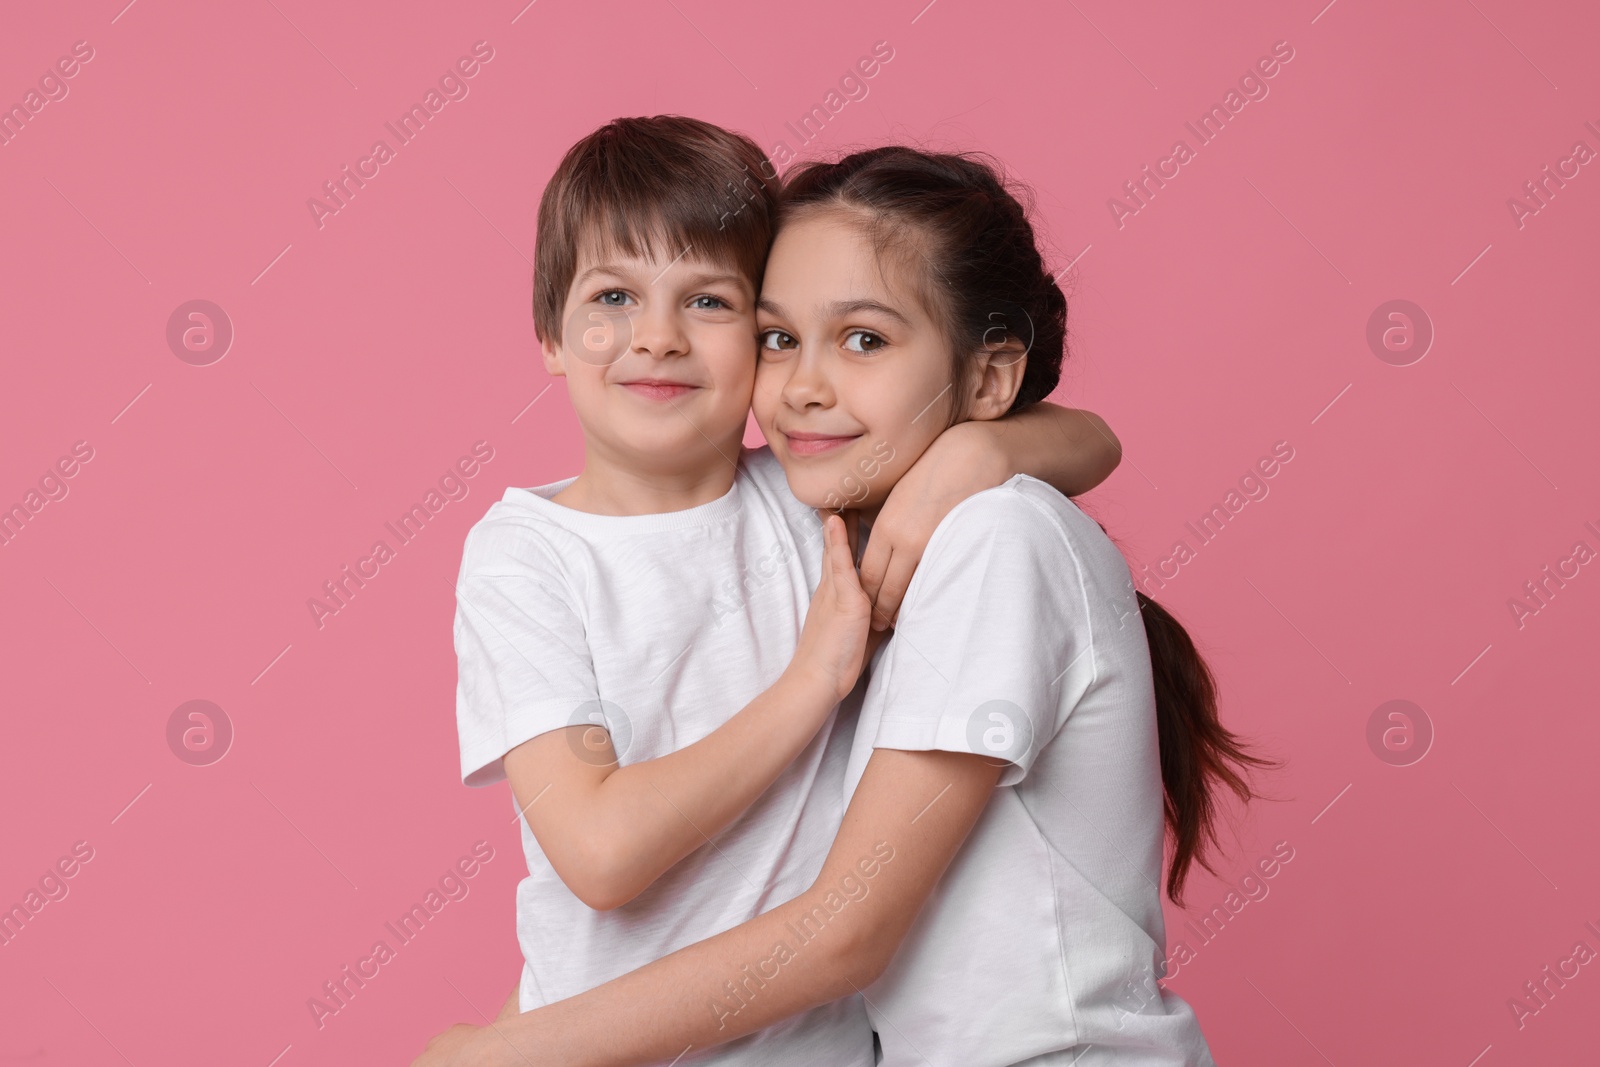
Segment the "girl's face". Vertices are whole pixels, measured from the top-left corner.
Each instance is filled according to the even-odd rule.
[[[880,258],[863,230],[840,213],[818,210],[782,227],[770,253],[757,312],[759,354],[753,405],[759,425],[781,463],[797,498],[813,507],[873,509],[950,422],[954,400],[952,357],[948,340],[902,276],[904,267]]]

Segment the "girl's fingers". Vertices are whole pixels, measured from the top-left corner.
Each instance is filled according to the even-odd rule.
[[[892,554],[886,567],[886,573],[873,600],[873,628],[886,629],[892,625],[913,577],[917,561],[907,553]]]
[[[870,539],[862,556],[859,570],[861,586],[869,597],[875,601],[879,595],[878,591],[886,575],[892,550],[891,539],[885,530]]]
[[[873,629],[869,631],[864,653],[864,662],[870,664],[878,649],[890,635],[887,631]]]

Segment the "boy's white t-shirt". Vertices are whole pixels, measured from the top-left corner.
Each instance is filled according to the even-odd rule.
[[[483,786],[503,778],[502,756],[539,734],[577,724],[604,722],[623,766],[669,754],[708,735],[776,681],[794,655],[812,590],[820,579],[821,527],[815,512],[796,501],[769,450],[744,453],[731,491],[714,502],[679,512],[622,517],[587,514],[550,502],[568,481],[533,489],[509,488],[467,535],[459,581],[454,640],[458,658],[457,712],[463,781]],[[751,807],[710,842],[675,865],[633,901],[609,912],[589,909],[561,882],[523,818],[518,818],[529,872],[517,890],[517,929],[524,960],[519,1004],[524,1011],[578,994],[759,915],[810,887],[841,822],[844,774],[854,720],[836,710],[810,744]],[[714,1049],[683,1056],[675,1064],[871,1067],[872,1037],[861,999],[853,995]],[[719,1015],[741,1004],[730,993]]]
[[[939,525],[910,584],[892,639],[879,651],[863,701],[847,774],[846,796],[854,792],[874,748],[972,752],[1010,761],[988,806],[926,905],[886,973],[864,994],[883,1046],[883,1067],[998,1067],[1008,1065],[1211,1067],[1213,1062],[1191,1007],[1156,982],[1165,952],[1160,886],[1163,838],[1162,790],[1151,664],[1143,624],[1126,562],[1095,522],[1047,484],[1022,475],[962,502]]]

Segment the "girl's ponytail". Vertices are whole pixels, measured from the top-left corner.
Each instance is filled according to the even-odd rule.
[[[1217,785],[1224,785],[1245,803],[1256,797],[1245,776],[1249,768],[1272,768],[1276,762],[1247,752],[1241,739],[1226,729],[1219,719],[1214,678],[1183,626],[1157,602],[1138,591],[1137,596],[1152,661],[1166,825],[1174,844],[1166,884],[1167,896],[1178,904],[1191,864],[1197,859],[1205,869],[1212,870],[1205,853],[1216,843]]]

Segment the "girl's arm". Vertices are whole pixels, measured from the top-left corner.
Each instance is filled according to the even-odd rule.
[[[884,631],[892,624],[921,556],[939,523],[959,503],[974,493],[1003,484],[1017,473],[1036,477],[1068,496],[1084,493],[1101,483],[1120,463],[1121,446],[1103,419],[1093,413],[1042,402],[997,420],[960,422],[940,435],[891,491],[876,520],[860,568],[862,586],[873,602],[873,628]]]
[[[868,632],[869,605],[856,576],[843,522],[830,514],[825,524],[823,577],[809,611],[793,661],[777,682],[704,739],[664,756],[619,767],[609,733],[599,726],[576,726],[542,733],[508,752],[503,763],[519,808],[555,871],[579,899],[594,909],[611,909],[627,903],[685,856],[701,847],[756,800],[810,742],[837,703],[852,689],[861,671]]]
[[[470,1064],[515,1067],[622,1067],[663,1061],[739,1037],[864,988],[885,970],[923,905],[987,804],[1004,764],[964,752],[877,750],[872,754],[819,878],[804,894],[725,933],[686,948],[581,995],[480,1028],[460,1026],[436,1038],[412,1067],[465,1067]]]

